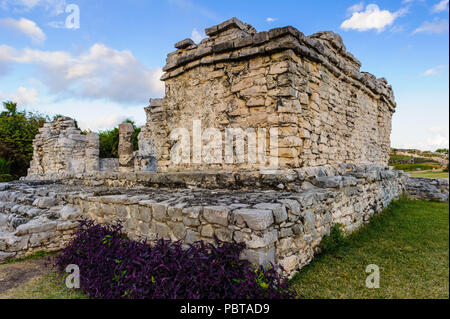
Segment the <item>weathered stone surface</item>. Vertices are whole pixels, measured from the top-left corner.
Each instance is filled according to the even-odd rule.
[[[208,206],[203,208],[203,217],[209,222],[213,224],[218,224],[224,226],[228,226],[228,218],[230,213],[230,209],[228,207],[222,206]]]
[[[433,200],[441,202],[445,202],[449,200],[449,179],[438,179],[416,178],[409,178],[406,184],[406,192],[408,196],[417,199]]]
[[[81,215],[77,208],[71,205],[65,205],[60,211],[61,218],[64,220],[74,220],[78,219]]]
[[[134,171],[134,161],[133,150],[134,152],[133,143],[133,137],[134,129],[132,124],[128,123],[123,123],[119,125],[119,144],[118,148],[119,158],[119,172],[130,172]]]
[[[239,223],[243,221],[247,224],[248,227],[254,230],[263,230],[267,228],[274,223],[273,214],[271,210],[256,209],[239,209],[234,211],[235,220]]]
[[[272,211],[275,218],[275,222],[279,224],[283,222],[287,219],[287,212],[285,206],[281,204],[267,203],[261,203],[263,204],[258,204],[253,207],[265,210],[270,210]]]

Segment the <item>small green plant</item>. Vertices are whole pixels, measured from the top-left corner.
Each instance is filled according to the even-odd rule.
[[[346,237],[343,225],[339,224],[334,224],[336,225],[333,225],[330,231],[330,235],[325,236],[322,241],[321,245],[322,251],[322,253],[331,253],[336,251],[339,247],[343,246],[348,243],[348,238]]]
[[[11,165],[11,161],[9,161],[3,158],[0,158],[0,174],[9,174],[10,172]]]

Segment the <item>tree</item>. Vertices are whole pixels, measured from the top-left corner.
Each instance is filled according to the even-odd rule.
[[[13,116],[17,115],[17,103],[10,101],[5,101],[7,102],[2,102],[3,106],[6,110],[6,111],[1,113],[2,117],[3,115],[8,116]]]
[[[49,118],[33,112],[18,111],[16,103],[8,101],[2,103],[5,110],[0,113],[0,158],[9,163],[9,171],[12,176],[17,177],[26,175],[32,155],[33,151],[32,143],[36,135],[45,122],[49,120]]]

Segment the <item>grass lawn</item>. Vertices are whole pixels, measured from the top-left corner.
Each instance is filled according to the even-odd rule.
[[[87,299],[87,296],[78,290],[69,289],[64,285],[64,280],[61,276],[54,273],[49,273],[39,277],[33,278],[28,282],[16,288],[7,291],[0,295],[0,299]]]
[[[419,177],[436,179],[441,178],[449,178],[449,172],[435,171],[426,171],[424,172],[418,171],[414,172],[408,172],[411,176],[412,177]]]
[[[292,286],[305,298],[449,298],[449,203],[439,203],[401,199],[393,204],[383,213],[373,218],[372,223],[362,230],[350,236],[348,244],[339,248],[336,252],[319,256],[309,265],[301,270],[292,281]],[[380,289],[367,289],[365,283],[367,274],[365,270],[368,264],[377,264],[380,269]]]

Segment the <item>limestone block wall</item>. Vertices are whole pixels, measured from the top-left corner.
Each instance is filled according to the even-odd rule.
[[[74,232],[78,226],[76,219],[80,217],[80,214],[75,207],[68,205],[62,200],[58,198],[56,191],[51,193],[42,186],[28,187],[24,185],[19,186],[6,184],[0,184],[0,263],[10,259],[15,259],[24,257],[39,251],[45,251],[50,252],[60,250],[66,246],[70,241]]]
[[[232,170],[261,168],[261,162],[253,163],[246,158],[245,163],[228,163],[224,160],[218,163],[210,163],[194,158],[193,121],[200,120],[202,129],[219,129],[225,142],[227,128],[265,130],[266,134],[261,137],[266,143],[267,150],[265,154],[270,157],[269,130],[276,128],[278,132],[278,167],[282,169],[343,163],[368,164],[387,166],[390,146],[391,118],[396,106],[392,90],[384,78],[378,79],[366,72],[360,72],[361,63],[347,51],[340,36],[331,32],[320,32],[307,37],[291,26],[258,33],[254,28],[236,19],[232,19],[206,30],[208,37],[198,45],[187,39],[176,44],[176,51],[168,55],[163,77],[166,89],[165,98],[151,100],[147,111],[147,123],[143,130],[142,139],[156,156],[159,170],[196,170],[219,169]],[[189,163],[174,164],[170,157],[177,141],[171,140],[169,134],[178,128],[187,128],[191,139],[191,151]],[[225,156],[224,144],[220,155]],[[245,157],[249,150],[245,147]],[[209,141],[205,138],[204,145]]]
[[[334,171],[320,167],[306,171],[302,188],[291,192],[251,190],[162,189],[158,188],[146,189],[133,193],[121,192],[121,195],[102,194],[98,191],[94,194],[75,193],[65,197],[68,203],[79,208],[83,216],[104,224],[110,224],[120,220],[124,226],[124,230],[131,239],[142,239],[169,238],[190,243],[200,240],[213,243],[215,235],[220,241],[233,242],[245,242],[247,247],[242,257],[256,264],[266,264],[271,262],[282,265],[290,275],[310,262],[319,250],[321,239],[328,233],[333,225],[339,223],[350,233],[369,221],[370,217],[388,206],[391,201],[402,194],[406,176],[396,171],[374,166],[349,167]]]
[[[99,152],[99,135],[94,133],[84,134],[76,127],[73,119],[65,117],[60,117],[49,123],[44,124],[44,127],[40,129],[38,134],[33,142],[33,156],[28,173],[29,176],[42,175],[47,175],[63,173],[76,174],[87,172],[100,171]]]

